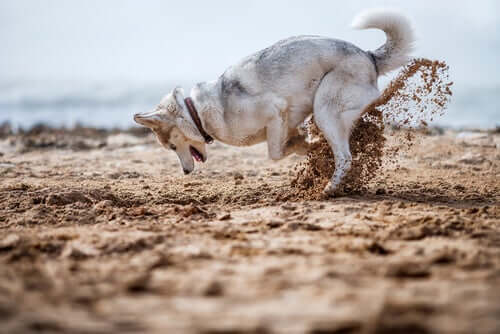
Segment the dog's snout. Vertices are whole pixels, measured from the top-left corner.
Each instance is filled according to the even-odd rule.
[[[191,171],[187,169],[183,169],[184,174],[187,175],[191,173]]]
[[[134,121],[139,124],[144,124],[145,121],[147,121],[147,117],[145,117],[145,114],[141,113],[135,113],[133,117]]]

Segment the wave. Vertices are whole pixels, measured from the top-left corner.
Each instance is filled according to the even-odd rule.
[[[100,84],[41,84],[5,83],[0,85],[0,108],[36,109],[39,108],[61,108],[65,109],[70,107],[81,108],[104,107],[114,107],[130,105],[135,105],[152,104],[158,102],[162,95],[172,88],[170,86],[166,89],[164,85],[148,85],[139,87],[135,86],[110,84],[106,85]]]
[[[62,126],[71,126],[79,123],[85,125],[105,127],[127,127],[133,125],[132,114],[139,112],[143,112],[151,109],[158,103],[162,96],[172,89],[173,85],[166,83],[157,83],[135,84],[121,82],[105,83],[43,82],[0,82],[0,123],[9,122],[15,127],[30,127],[37,123],[43,123]],[[493,128],[500,125],[500,85],[468,87],[462,85],[456,88],[449,108],[443,117],[437,119],[435,124],[446,127],[465,128]]]

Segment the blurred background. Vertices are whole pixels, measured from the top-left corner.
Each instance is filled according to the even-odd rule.
[[[373,50],[385,42],[384,32],[374,30],[358,31],[350,29],[350,22],[359,11],[373,7],[390,7],[400,9],[412,19],[418,38],[416,56],[444,60],[450,65],[455,94],[447,114],[436,121],[437,125],[459,128],[493,128],[500,124],[500,65],[499,2],[495,0],[458,1],[374,1],[264,0],[240,2],[232,0],[210,1],[96,0],[76,1],[54,0],[1,0],[0,8],[0,123],[8,121],[15,127],[29,128],[37,123],[71,127],[77,124],[101,127],[128,127],[133,125],[132,115],[152,108],[173,86],[180,85],[188,92],[194,83],[216,79],[226,68],[242,58],[289,36],[305,34],[322,35],[347,40],[366,50]],[[390,78],[386,77],[379,80],[381,90]]]

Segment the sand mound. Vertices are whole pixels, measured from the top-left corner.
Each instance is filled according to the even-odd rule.
[[[413,59],[390,83],[378,99],[366,107],[365,111],[355,127],[351,135],[350,144],[353,161],[352,169],[345,178],[341,192],[356,192],[363,191],[368,183],[375,176],[385,160],[395,162],[398,153],[412,146],[415,138],[412,132],[397,133],[386,130],[388,124],[393,129],[403,128],[410,129],[427,127],[428,121],[432,121],[435,116],[443,114],[450,100],[452,93],[448,72],[449,68],[445,62],[433,61],[426,59]],[[323,190],[334,171],[334,157],[328,144],[314,123],[312,118],[307,124],[309,137],[313,144],[306,161],[296,166],[297,178],[292,181],[292,185],[297,191],[297,196],[306,199],[318,199],[322,197]],[[386,146],[386,137],[388,133],[392,135],[401,135],[398,145]]]

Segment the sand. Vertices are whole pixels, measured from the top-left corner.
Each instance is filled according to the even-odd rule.
[[[184,176],[175,155],[160,148],[151,135],[138,130],[123,133],[81,129],[73,131],[40,129],[17,135],[4,131],[0,139],[0,333],[125,333],[499,333],[500,325],[500,134],[493,132],[456,132],[437,129],[410,132],[419,141],[399,156],[397,164],[383,165],[364,189],[334,199],[301,199],[291,182],[297,178],[294,167],[303,160],[295,155],[277,163],[267,159],[265,144],[243,149],[216,144],[209,147],[209,160],[190,176]],[[388,145],[397,140],[397,136],[387,136]]]

